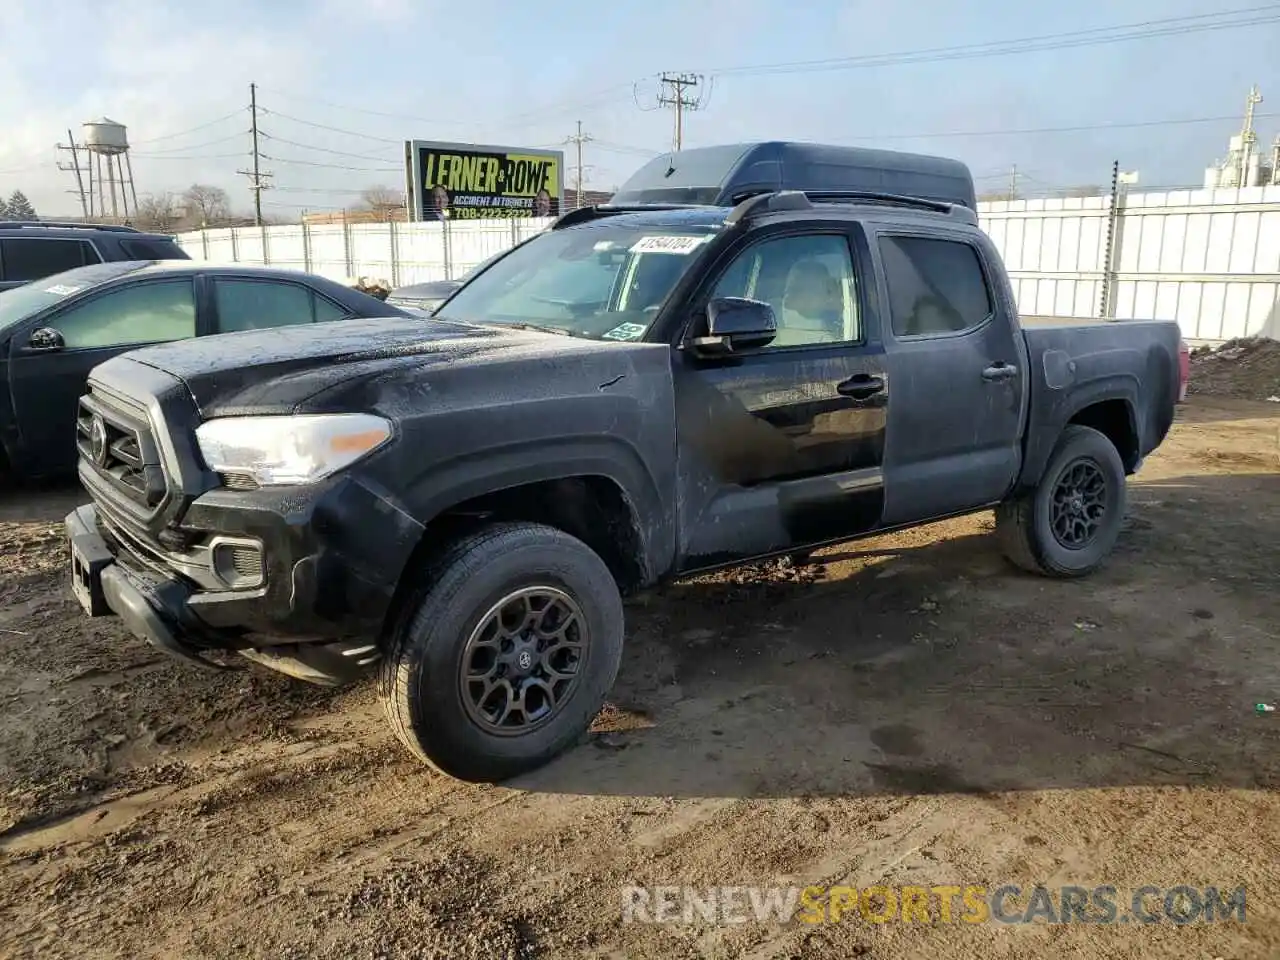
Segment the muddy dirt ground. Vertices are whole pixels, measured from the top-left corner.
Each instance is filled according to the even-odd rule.
[[[629,605],[629,651],[612,702],[593,734],[561,760],[516,784],[484,788],[448,781],[416,765],[392,739],[371,686],[329,693],[253,670],[212,675],[163,659],[108,620],[85,621],[65,588],[58,520],[81,496],[73,489],[0,493],[0,955],[7,957],[389,958],[394,957],[831,957],[1277,957],[1280,947],[1280,713],[1255,716],[1254,703],[1280,701],[1280,404],[1193,396],[1167,442],[1133,483],[1128,528],[1110,566],[1086,582],[1056,583],[1012,571],[996,551],[987,514],[825,551],[811,569],[762,569],[679,584]],[[938,884],[1248,886],[1248,922],[1085,926],[864,923],[621,924],[622,885],[876,884]]]

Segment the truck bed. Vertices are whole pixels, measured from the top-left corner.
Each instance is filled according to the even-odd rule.
[[[1136,449],[1120,452],[1130,473],[1164,438],[1171,425],[1180,387],[1179,358],[1181,339],[1179,326],[1173,321],[1109,321],[1090,318],[1020,317],[1032,372],[1030,407],[1023,477],[1038,477],[1049,454],[1049,446],[1075,412],[1095,401],[1107,398],[1111,415],[1128,417],[1138,439]]]

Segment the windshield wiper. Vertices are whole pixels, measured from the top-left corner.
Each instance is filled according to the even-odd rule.
[[[509,329],[528,330],[568,337],[577,337],[578,335],[568,330],[555,326],[524,322],[508,322],[489,320],[451,318],[438,313],[431,318],[448,322],[458,322],[476,325]]]
[[[523,322],[519,323],[501,323],[496,325],[522,330],[530,330],[568,337],[572,337],[576,335],[568,330],[562,328],[546,325],[533,324]]]

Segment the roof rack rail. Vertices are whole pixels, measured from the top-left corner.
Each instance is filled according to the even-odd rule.
[[[76,221],[36,220],[13,220],[11,221],[0,221],[0,228],[12,229],[19,228],[40,227],[62,229],[82,229],[109,232],[138,233],[143,232],[130,226],[107,224],[100,224]]]
[[[662,211],[696,209],[707,205],[667,202],[649,202],[629,204],[603,204],[581,207],[563,214],[549,226],[552,231],[607,216],[625,213],[639,213],[651,211]]]
[[[809,209],[816,203],[846,202],[879,203],[922,209],[953,216],[973,224],[978,222],[976,213],[965,206],[925,198],[870,191],[811,191],[785,190],[750,194],[740,198],[724,222],[731,225],[750,217],[772,212]]]
[[[750,193],[738,202],[725,219],[725,223],[729,225],[736,224],[749,217],[770,212],[811,209],[812,204],[806,192],[790,190]]]

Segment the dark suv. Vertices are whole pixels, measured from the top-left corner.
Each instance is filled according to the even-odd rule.
[[[78,267],[112,261],[169,260],[190,260],[189,255],[168,235],[144,233],[132,227],[56,221],[0,221],[0,291]]]

